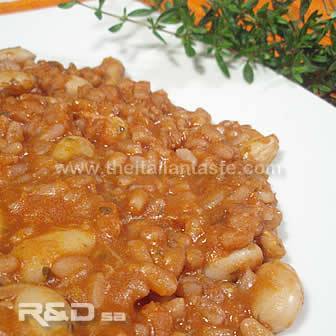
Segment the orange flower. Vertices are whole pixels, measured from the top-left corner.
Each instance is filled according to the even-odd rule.
[[[190,9],[195,15],[195,22],[197,23],[205,16],[205,12],[203,7],[208,8],[210,5],[207,0],[188,0],[188,5]],[[323,18],[328,18],[329,16],[323,4],[323,1],[319,0],[313,0],[306,14],[306,18],[310,16],[316,10],[320,12],[323,16]],[[299,18],[301,0],[295,0],[289,9],[288,18],[294,20]],[[256,11],[266,4],[269,4],[270,8],[272,8],[272,4],[271,4],[270,0],[260,0],[255,8],[255,12]],[[320,42],[324,45],[327,45],[331,43],[330,38],[326,37]],[[273,42],[273,37],[269,37],[269,42]],[[281,37],[276,37],[276,40],[279,41]]]
[[[205,12],[204,8],[210,8],[210,5],[207,0],[188,0],[188,6],[190,10],[195,16],[195,20],[196,24],[198,24],[205,14]]]
[[[200,20],[204,15],[203,6],[207,7],[211,6],[207,0],[188,0],[188,5],[190,9],[196,16],[197,20]],[[322,14],[324,18],[328,18],[328,14],[323,4],[323,1],[319,0],[313,0],[311,5],[307,12],[307,16],[311,15],[314,11],[318,11]],[[289,18],[294,19],[299,18],[299,13],[301,0],[295,0],[289,9]],[[256,11],[266,4],[268,4],[272,9],[272,5],[270,0],[260,0],[255,8]]]

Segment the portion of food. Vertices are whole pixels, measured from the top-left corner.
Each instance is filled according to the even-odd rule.
[[[123,64],[112,58],[106,58],[99,67],[78,69],[73,63],[67,68],[56,62],[36,61],[33,54],[21,48],[0,50],[0,334],[4,336],[39,335],[138,336],[270,336],[286,329],[294,322],[303,302],[302,286],[294,270],[279,260],[286,254],[277,232],[282,217],[269,183],[266,168],[278,153],[278,140],[274,135],[264,136],[250,127],[227,121],[212,125],[210,115],[201,108],[192,113],[173,105],[163,91],[151,92],[149,82],[135,82],[125,77]],[[42,303],[39,315],[44,321],[50,312],[48,303],[59,303],[58,309],[66,318],[43,325],[33,316],[22,320],[22,304]],[[84,303],[93,305],[95,315],[84,322],[75,321],[74,307]],[[77,315],[87,315],[87,310],[82,307]]]

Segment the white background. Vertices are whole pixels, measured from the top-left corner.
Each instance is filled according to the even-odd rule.
[[[82,8],[76,8],[66,11],[56,8],[0,17],[0,48],[19,45],[33,51],[42,59],[54,59],[66,63],[72,61],[79,65],[96,65],[105,57],[111,55],[120,59],[126,66],[129,75],[137,80],[144,79],[151,81],[153,89],[164,88],[169,94],[174,103],[190,109],[200,106],[208,110],[216,120],[231,119],[251,124],[257,129],[265,133],[276,133],[281,142],[281,151],[277,161],[285,172],[281,176],[272,176],[272,184],[277,193],[281,208],[285,214],[282,233],[288,252],[287,260],[295,267],[302,279],[306,294],[305,308],[295,325],[286,335],[309,336],[329,335],[335,333],[334,321],[336,297],[335,290],[336,281],[335,244],[336,229],[335,212],[336,169],[335,148],[336,109],[305,90],[268,70],[260,67],[256,74],[256,82],[251,86],[244,82],[241,75],[241,65],[236,65],[232,70],[232,79],[228,80],[222,76],[211,59],[198,59],[194,62],[187,58],[174,38],[166,48],[147,31],[131,26],[121,33],[115,35],[107,32],[107,28],[116,22],[108,18],[99,23],[91,12]],[[121,12],[121,5],[125,5],[128,1],[114,1],[110,8],[115,12]]]

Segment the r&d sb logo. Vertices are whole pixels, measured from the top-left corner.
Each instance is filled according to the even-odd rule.
[[[72,303],[68,309],[64,302],[50,302],[45,304],[37,303],[20,303],[18,309],[19,321],[25,321],[29,318],[33,318],[37,322],[43,327],[49,327],[51,322],[65,322],[69,321],[74,322],[89,322],[95,320],[95,309],[93,305],[89,303]],[[101,321],[108,322],[126,322],[126,314],[123,312],[103,312],[101,315]],[[80,309],[81,314],[77,313]]]

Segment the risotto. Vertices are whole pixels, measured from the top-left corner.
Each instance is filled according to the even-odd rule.
[[[212,124],[210,115],[200,108],[192,113],[172,104],[164,91],[152,92],[147,81],[136,82],[126,77],[123,65],[114,58],[106,58],[98,67],[78,69],[73,63],[67,68],[56,62],[43,61],[35,62],[34,54],[21,48],[0,50],[0,336],[42,335],[105,336],[271,336],[288,328],[295,320],[303,303],[303,290],[296,272],[288,265],[279,260],[287,253],[277,232],[282,219],[275,196],[268,182],[267,168],[276,156],[279,146],[275,135],[264,136],[249,126],[228,121]],[[22,314],[22,309],[33,304],[42,305],[37,315]],[[58,303],[55,315],[64,317],[48,323],[51,303]]]

